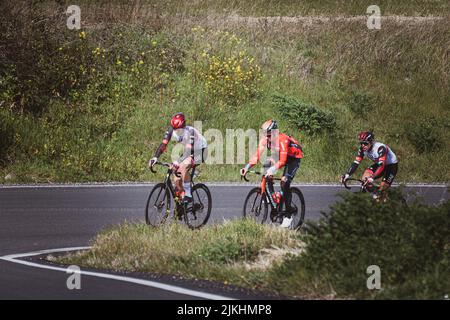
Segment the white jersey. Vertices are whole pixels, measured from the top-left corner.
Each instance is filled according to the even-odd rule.
[[[199,131],[195,128],[191,126],[186,126],[185,128],[179,129],[173,131],[172,140],[173,140],[182,144],[186,146],[187,145],[191,144],[193,141],[193,146],[194,150],[199,150],[203,149],[207,147],[207,142],[203,135],[201,135]]]
[[[379,142],[374,142],[371,149],[367,151],[362,151],[364,150],[360,149],[359,154],[362,158],[366,157],[375,162],[379,162],[380,158],[384,158],[386,155],[385,162],[386,165],[398,163],[397,157],[394,153],[388,146],[384,144]]]

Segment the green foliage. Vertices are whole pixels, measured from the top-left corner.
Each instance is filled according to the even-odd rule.
[[[252,271],[245,270],[244,263],[254,262],[258,254],[263,250],[273,247],[293,247],[299,243],[295,238],[295,232],[262,225],[250,220],[234,220],[219,224],[206,226],[199,230],[193,231],[183,224],[174,223],[165,225],[159,228],[151,228],[144,224],[134,224],[126,223],[105,230],[94,239],[92,250],[72,254],[54,259],[61,263],[75,263],[88,267],[161,273],[180,274],[186,277],[200,277],[231,282],[240,283],[244,279],[254,279],[258,281],[260,277],[251,275]]]
[[[449,266],[449,257],[450,201],[438,207],[429,207],[415,203],[407,206],[395,198],[400,196],[393,191],[390,201],[376,205],[367,194],[345,194],[342,200],[331,207],[331,212],[318,222],[309,224],[305,240],[308,248],[306,254],[288,261],[280,270],[292,270],[286,275],[287,281],[300,282],[294,270],[302,270],[303,281],[321,283],[322,288],[333,288],[339,296],[386,298],[416,298],[441,299],[450,289]],[[366,270],[369,265],[378,265],[381,270],[381,283],[383,291],[371,291],[366,288],[367,275]]]
[[[366,119],[369,113],[374,111],[375,105],[375,100],[372,96],[365,92],[356,91],[352,91],[348,99],[348,107],[351,112],[355,115]]]
[[[216,241],[209,243],[205,243],[200,252],[200,256],[209,261],[227,263],[237,261],[243,258],[245,260],[251,260],[257,255],[260,248],[261,247],[258,240],[264,235],[264,227],[256,224],[250,221],[243,221],[238,224],[231,224],[225,225],[222,231],[218,236]]]
[[[38,3],[31,4],[29,9],[20,6],[16,7],[10,1],[3,4],[5,16],[0,22],[6,31],[0,35],[0,45],[4,54],[0,55],[0,103],[5,121],[2,125],[2,163],[35,162],[59,174],[46,177],[45,181],[75,181],[111,179],[121,180],[123,173],[136,179],[142,171],[144,141],[128,143],[119,134],[134,113],[135,101],[147,92],[162,92],[171,84],[176,73],[183,71],[183,51],[163,33],[156,35],[152,29],[118,25],[86,31],[68,30],[60,15],[54,14],[47,17],[41,10]],[[40,176],[30,172],[32,165],[24,172],[18,172],[17,176],[24,181]],[[10,143],[12,134],[16,145]],[[115,144],[122,139],[122,145]]]
[[[320,23],[316,28],[296,28],[292,22],[275,23],[269,19],[259,29],[255,21],[231,16],[211,24],[211,5],[204,2],[188,6],[176,0],[168,6],[157,0],[152,12],[138,10],[139,3],[105,5],[84,0],[79,4],[92,14],[84,16],[81,30],[67,30],[65,5],[54,1],[31,1],[26,4],[5,0],[0,2],[1,19],[0,50],[0,107],[3,113],[1,159],[5,173],[14,173],[18,182],[140,180],[156,179],[145,171],[146,159],[158,144],[170,114],[183,110],[192,121],[202,120],[206,129],[258,128],[264,120],[277,115],[286,119],[281,121],[283,130],[301,139],[311,152],[305,155],[300,181],[334,181],[336,174],[347,166],[351,138],[363,127],[370,127],[384,136],[402,161],[399,180],[445,182],[449,180],[449,172],[441,169],[450,159],[448,129],[448,87],[449,71],[444,43],[450,37],[448,26],[442,18],[431,23],[418,21],[408,24],[387,20],[382,34],[356,27],[353,19]],[[234,165],[215,165],[205,168],[203,179],[220,181],[239,179]],[[415,123],[418,115],[434,116],[438,123],[434,128],[412,128],[414,135],[405,134],[405,120]],[[271,97],[276,93],[297,98],[303,106],[283,106],[278,113]],[[275,7],[266,6],[270,12],[309,11],[313,8],[281,3]],[[350,116],[341,105],[343,101],[359,115],[376,103],[375,112],[362,119]],[[256,5],[239,4],[237,8],[255,13],[264,8],[261,1]],[[194,12],[197,19],[172,19],[172,14]],[[418,3],[411,6],[392,2],[393,7],[421,12]],[[319,15],[325,8],[320,1],[310,13]],[[365,91],[352,91],[359,83],[365,83]],[[416,143],[419,154],[410,154]],[[223,1],[216,9],[227,7]]]
[[[274,105],[284,119],[292,126],[308,134],[313,135],[327,131],[332,133],[336,127],[336,118],[332,113],[324,111],[316,107],[297,100],[295,98],[276,95],[274,98]]]
[[[110,103],[137,96],[142,92],[141,87],[151,86],[157,89],[167,86],[171,73],[184,69],[181,60],[184,54],[176,46],[160,39],[153,38],[151,30],[147,30],[118,25],[111,28],[88,31],[57,30],[53,25],[62,25],[56,16],[48,20],[41,17],[44,22],[37,25],[28,26],[26,19],[31,18],[27,14],[18,21],[22,23],[13,30],[12,15],[11,10],[7,16],[2,23],[8,31],[0,35],[0,41],[16,43],[16,46],[7,46],[4,54],[0,59],[0,70],[4,70],[0,75],[0,87],[5,104],[13,104],[15,109],[40,114],[45,111],[51,99],[61,99],[67,102],[83,103],[87,105],[94,104]],[[32,59],[36,63],[29,63]]]
[[[0,114],[0,167],[2,167],[9,163],[11,159],[9,153],[13,150],[11,150],[14,144],[14,129],[11,124],[1,112]]]
[[[405,127],[405,135],[408,140],[415,148],[418,153],[426,153],[436,151],[441,148],[442,144],[438,129],[439,125],[438,121],[434,118],[429,118],[421,120],[415,123],[408,123]]]
[[[258,92],[258,85],[261,79],[261,72],[260,68],[256,63],[254,57],[249,54],[244,46],[243,40],[239,38],[233,33],[217,31],[208,33],[202,27],[192,29],[196,38],[194,41],[198,42],[198,38],[210,37],[210,42],[207,46],[203,48],[199,46],[194,53],[191,69],[194,81],[200,81],[203,85],[211,103],[218,103],[222,109],[229,106],[233,107],[237,107],[254,97]]]
[[[338,297],[388,299],[441,299],[450,291],[450,237],[448,233],[450,225],[450,201],[433,208],[413,202],[407,206],[402,203],[400,191],[392,191],[388,202],[375,204],[369,195],[360,193],[349,193],[331,207],[331,212],[319,221],[308,223],[306,231],[299,233],[256,223],[251,220],[236,220],[217,225],[210,225],[194,232],[182,224],[173,223],[154,229],[142,224],[127,223],[106,229],[94,239],[92,249],[50,259],[55,262],[102,269],[179,274],[185,277],[212,279],[252,287],[257,286],[280,294],[311,298]],[[377,264],[381,270],[381,290],[367,290],[367,267]],[[269,251],[282,258],[272,260],[263,254]],[[304,246],[305,250],[295,251]]]

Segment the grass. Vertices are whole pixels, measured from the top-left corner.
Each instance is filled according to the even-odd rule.
[[[0,132],[2,136],[0,159],[0,183],[103,181],[144,181],[161,179],[146,171],[146,164],[161,140],[171,115],[179,111],[186,112],[189,121],[203,121],[203,131],[213,128],[225,133],[226,129],[257,129],[267,118],[277,118],[281,130],[295,136],[304,146],[305,157],[296,180],[300,182],[335,182],[350,164],[356,151],[356,134],[363,129],[373,128],[377,139],[388,144],[401,159],[397,182],[449,182],[450,172],[444,166],[450,159],[449,109],[450,105],[448,47],[450,29],[446,21],[404,23],[387,20],[379,31],[368,30],[362,21],[332,21],[316,23],[250,25],[226,21],[215,26],[203,15],[224,8],[225,2],[198,1],[188,8],[176,2],[151,1],[157,9],[170,15],[176,12],[191,14],[195,7],[203,8],[196,19],[182,19],[167,24],[145,10],[127,10],[135,7],[95,4],[86,13],[85,39],[80,39],[78,32],[64,32],[64,38],[49,26],[48,39],[36,28],[31,31],[29,42],[37,47],[53,47],[57,51],[23,48],[23,55],[11,51],[10,58],[22,57],[14,63],[23,67],[29,51],[40,55],[43,65],[19,74],[30,74],[31,82],[25,77],[18,82],[8,73],[0,74],[2,93],[0,97]],[[248,15],[310,14],[338,12],[355,14],[362,2],[303,1],[301,7],[280,1],[274,6],[263,6],[261,0],[251,4],[228,2],[227,8],[244,12]],[[293,125],[272,102],[275,95],[289,97],[333,115],[336,121],[334,131],[313,135]],[[426,3],[399,1],[385,1],[388,12],[411,14],[445,13],[446,2]],[[203,166],[201,178],[207,181],[237,181],[239,165],[223,165]],[[429,135],[427,129],[412,134],[408,133],[420,119],[438,119]],[[44,2],[50,16],[64,27],[64,19],[53,13],[59,8]],[[147,19],[131,19],[124,14],[128,11],[146,15]],[[432,151],[423,152],[421,146],[428,144],[428,136],[434,137]],[[18,35],[14,29],[1,35],[10,42]],[[59,81],[66,75],[80,80],[77,85]],[[55,72],[58,62],[67,66],[67,70]],[[240,70],[227,64],[228,59],[239,64]],[[105,50],[106,58],[96,53],[97,48]],[[75,48],[84,54],[70,56]],[[249,77],[241,76],[242,71],[252,72]],[[59,51],[68,42],[72,48]],[[40,112],[29,111],[38,105]],[[273,11],[263,14],[263,7]],[[7,16],[2,23],[9,24]],[[9,66],[11,61],[1,61]]]
[[[111,12],[111,6],[104,3],[93,5],[88,1],[79,1],[80,6],[89,8],[89,11],[94,16],[102,13],[110,19],[113,18],[118,19],[123,18],[131,20],[147,17],[151,14],[165,14],[203,18],[209,16],[224,16],[229,15],[252,16],[304,16],[327,15],[331,16],[340,15],[365,15],[367,8],[374,3],[368,0],[340,0],[336,1],[326,0],[315,1],[311,0],[294,1],[284,0],[257,0],[249,2],[244,2],[236,0],[229,1],[219,0],[200,0],[188,3],[178,0],[173,1],[146,0],[142,1],[136,1],[131,5],[127,4],[123,1],[114,1],[117,7],[121,7],[123,11]],[[413,15],[420,16],[448,14],[450,8],[448,2],[444,0],[427,1],[413,0],[378,0],[377,4],[384,15]],[[133,10],[124,10],[132,6]]]
[[[300,251],[301,242],[296,239],[294,232],[259,225],[251,221],[229,221],[219,225],[211,225],[194,232],[183,225],[173,223],[157,229],[150,228],[144,224],[132,224],[126,223],[102,232],[93,241],[92,250],[75,253],[60,257],[49,257],[51,261],[65,264],[74,263],[80,266],[101,269],[149,272],[164,274],[174,274],[188,278],[214,280],[242,286],[249,286],[255,289],[260,288],[262,281],[262,273],[254,273],[255,269],[265,269],[274,262],[282,260],[283,254]]]
[[[387,203],[374,203],[370,195],[361,193],[348,193],[342,196],[342,200],[332,205],[329,214],[325,214],[319,221],[308,223],[299,233],[268,225],[262,225],[250,220],[237,219],[218,225],[208,225],[194,232],[183,224],[175,223],[165,225],[159,228],[151,228],[146,225],[125,223],[103,231],[92,240],[92,249],[60,256],[48,256],[48,260],[57,263],[104,270],[142,272],[175,275],[191,279],[205,279],[286,296],[314,299],[344,298],[373,299],[442,299],[449,291],[449,202],[436,206],[428,206],[412,203],[407,206],[402,203],[399,191],[391,191]],[[381,290],[367,290],[367,267],[377,265],[381,271]]]

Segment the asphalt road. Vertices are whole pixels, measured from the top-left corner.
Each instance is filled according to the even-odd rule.
[[[13,254],[32,252],[47,249],[84,246],[89,245],[89,240],[103,228],[125,221],[143,221],[145,201],[152,185],[83,186],[35,187],[0,187],[0,257]],[[142,285],[91,276],[82,276],[82,290],[68,290],[66,286],[68,274],[61,272],[0,260],[0,299],[198,299],[199,297]],[[219,223],[226,219],[239,217],[246,194],[253,185],[210,185],[213,201],[213,210],[210,223]],[[345,190],[338,186],[309,185],[301,187],[305,197],[307,219],[319,219],[321,211],[326,211],[331,203],[337,200],[337,193]],[[256,293],[251,293],[229,288],[222,288],[200,282],[164,277],[156,279],[147,276],[133,274],[127,276],[139,278],[146,278],[179,287],[240,299],[249,299],[262,298]],[[437,203],[450,198],[446,186],[417,186],[406,189],[423,198],[426,203]]]

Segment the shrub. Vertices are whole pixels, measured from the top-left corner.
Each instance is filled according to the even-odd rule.
[[[148,86],[158,89],[167,85],[170,80],[170,74],[183,68],[182,61],[183,53],[175,44],[153,37],[153,31],[135,26],[118,25],[94,30],[67,30],[65,22],[66,16],[56,11],[51,14],[46,14],[36,1],[28,6],[15,6],[12,1],[7,1],[2,4],[3,18],[0,22],[0,28],[5,31],[0,34],[0,46],[2,50],[0,57],[0,99],[13,106],[15,110],[31,112],[38,115],[44,112],[52,99],[61,99],[73,102],[83,98],[83,104],[100,104],[106,100],[110,103],[127,96],[136,97]],[[61,5],[60,10],[66,9]]]
[[[450,291],[449,264],[449,255],[450,201],[438,207],[429,207],[415,203],[407,206],[398,200],[394,200],[397,191],[391,191],[391,200],[383,204],[375,204],[367,194],[351,193],[343,195],[343,201],[331,206],[331,212],[318,222],[308,224],[306,237],[307,251],[305,255],[290,260],[282,270],[295,268],[307,273],[307,280],[322,283],[322,287],[334,288],[339,296],[399,298],[419,298],[440,299]],[[366,270],[369,265],[378,265],[381,270],[381,290],[369,291],[366,286],[367,277]],[[293,270],[288,276],[294,279],[298,277]]]
[[[201,81],[204,85],[205,90],[209,96],[218,101],[223,105],[236,106],[247,101],[256,95],[258,91],[258,84],[261,77],[261,71],[254,59],[246,50],[240,47],[242,40],[232,33],[219,31],[209,36],[215,39],[210,42],[215,41],[215,48],[210,45],[204,48],[200,47],[200,51],[195,52],[195,62],[192,67],[192,72],[195,79]],[[204,30],[199,28],[192,29],[200,36],[204,36]]]
[[[2,113],[0,113],[0,167],[6,165],[10,160],[10,154],[11,148],[14,144],[14,129],[9,122],[4,117]]]
[[[435,151],[439,150],[441,148],[442,144],[438,131],[439,124],[436,119],[432,118],[428,118],[421,121],[417,123],[410,123],[405,126],[405,132],[406,136],[409,141],[414,147],[418,153],[423,153]]]
[[[205,243],[200,250],[200,256],[207,261],[226,263],[237,261],[243,258],[246,260],[252,260],[257,254],[262,245],[267,239],[264,239],[265,231],[263,226],[256,224],[252,221],[245,220],[239,223],[232,223],[224,224],[221,228],[221,233],[217,233],[217,240],[209,243]]]
[[[299,101],[294,98],[281,96],[274,96],[274,102],[275,108],[279,111],[282,117],[291,125],[300,130],[312,135],[320,133],[324,131],[333,132],[336,126],[336,121],[335,117],[332,113],[324,111],[316,107]]]
[[[365,92],[353,91],[350,95],[348,99],[348,107],[351,112],[356,115],[360,116],[366,120],[367,115],[370,111],[374,109],[375,105],[375,98]]]

